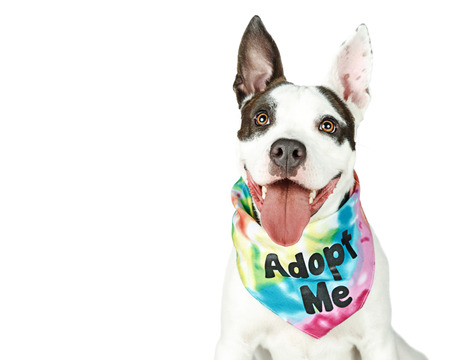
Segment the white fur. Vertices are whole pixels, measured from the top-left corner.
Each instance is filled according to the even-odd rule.
[[[391,309],[389,297],[389,286],[388,263],[377,238],[373,232],[376,262],[375,279],[369,296],[363,308],[318,340],[293,327],[266,308],[250,295],[243,285],[237,271],[235,250],[230,257],[224,289],[222,317],[222,335],[216,350],[216,360],[251,360],[254,356],[258,359],[289,360],[350,360],[354,359],[373,360],[417,360],[426,358],[408,346],[391,328]],[[340,144],[331,137],[319,131],[318,124],[323,115],[332,115],[340,124],[344,121],[320,92],[315,87],[302,87],[288,84],[280,86],[271,93],[276,106],[275,121],[268,131],[252,140],[239,142],[238,153],[242,171],[244,164],[256,182],[261,185],[273,182],[276,178],[268,173],[270,147],[277,139],[286,138],[302,141],[307,150],[307,159],[294,179],[308,189],[321,189],[338,173],[342,174],[334,193],[328,199],[312,220],[322,218],[336,211],[340,203],[353,184],[353,172],[355,154],[347,140]],[[372,62],[369,37],[365,26],[360,26],[354,35],[342,46],[333,66],[328,84],[343,99],[345,93],[350,94],[346,103],[355,118],[357,127],[370,98],[367,91]],[[344,82],[342,80],[346,74],[350,74]]]

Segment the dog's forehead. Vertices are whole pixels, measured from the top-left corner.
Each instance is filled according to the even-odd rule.
[[[325,115],[331,115],[341,122],[345,122],[341,115],[333,105],[317,87],[300,86],[289,84],[275,89],[270,94],[273,102],[276,104],[276,115],[278,120],[294,120],[299,123],[304,123],[313,120],[317,120],[318,117]]]
[[[322,86],[312,87],[291,85],[287,84],[286,86],[280,87],[273,90],[271,94],[273,100],[276,105],[276,129],[284,128],[285,132],[299,133],[298,132],[317,134],[310,130],[315,129],[323,118],[331,116],[338,122],[340,130],[335,136],[335,140],[340,144],[347,140],[352,150],[355,150],[355,122],[354,117],[347,105],[330,89]]]

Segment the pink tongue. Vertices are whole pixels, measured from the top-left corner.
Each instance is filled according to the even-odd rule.
[[[287,180],[283,180],[268,186],[267,193],[261,211],[261,220],[262,226],[274,242],[283,246],[289,246],[297,243],[310,219],[311,213],[309,202],[309,191],[292,182]]]

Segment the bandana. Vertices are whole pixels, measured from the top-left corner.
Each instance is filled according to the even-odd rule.
[[[277,315],[298,329],[316,338],[320,338],[352,315],[363,306],[373,283],[375,264],[372,234],[369,225],[361,207],[359,183],[355,173],[355,186],[349,200],[335,213],[326,218],[310,223],[306,226],[300,239],[296,244],[287,247],[274,243],[265,231],[256,221],[249,189],[242,178],[232,187],[232,201],[236,211],[233,217],[232,236],[237,253],[237,267],[244,286],[254,298]]]

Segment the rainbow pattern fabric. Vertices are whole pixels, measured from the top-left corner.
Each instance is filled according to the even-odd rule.
[[[291,246],[284,247],[273,242],[265,231],[255,219],[250,191],[242,178],[232,187],[232,201],[236,211],[233,217],[232,236],[237,255],[237,266],[243,284],[252,296],[274,313],[298,329],[316,338],[320,338],[351,316],[363,306],[372,286],[375,266],[373,239],[369,225],[361,207],[359,182],[355,173],[355,186],[349,199],[337,212],[326,218],[308,224],[298,242]]]

